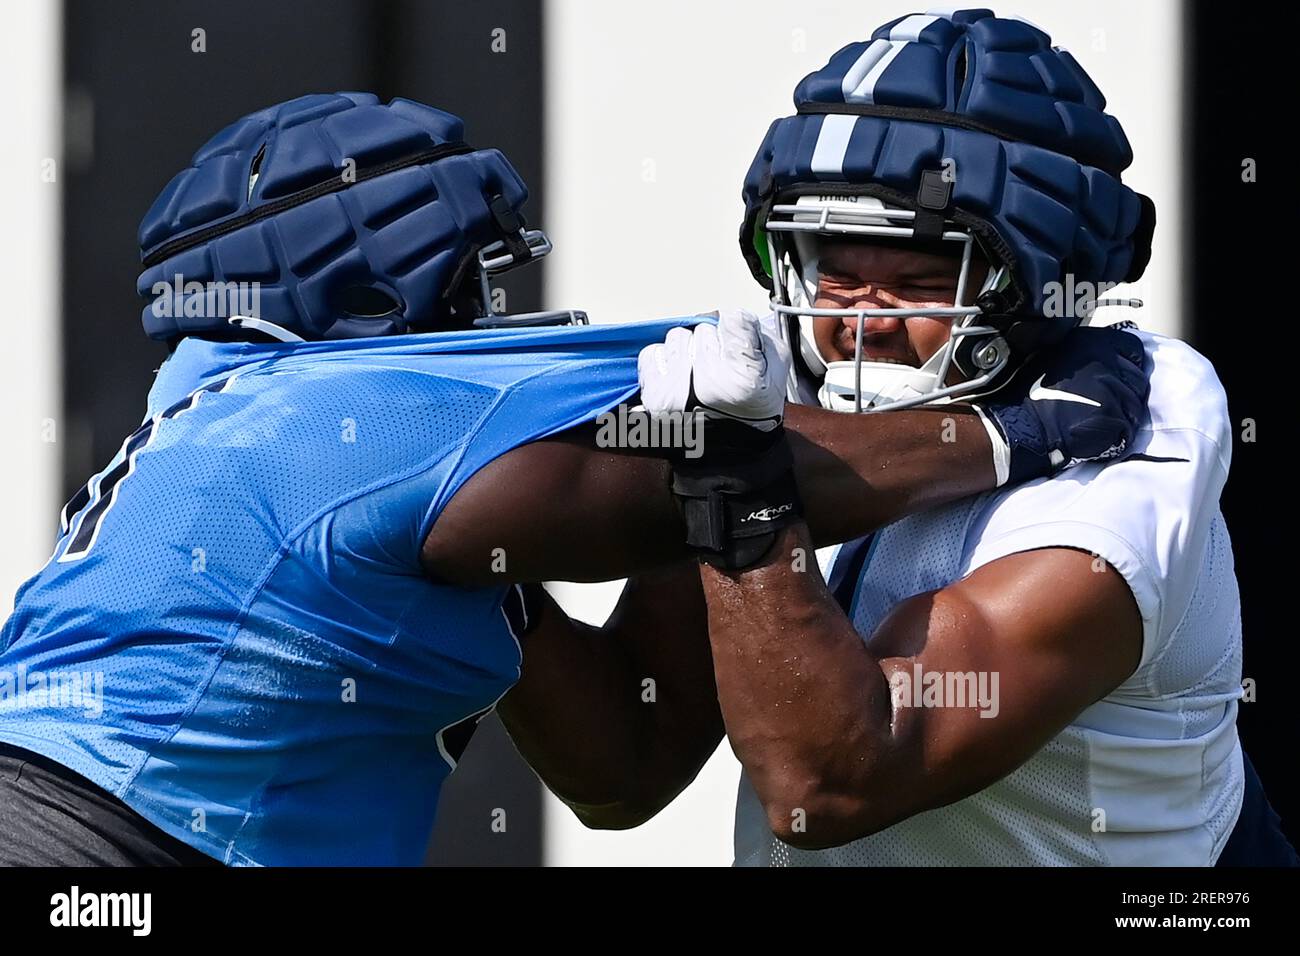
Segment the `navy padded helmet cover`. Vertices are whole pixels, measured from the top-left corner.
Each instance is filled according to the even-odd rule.
[[[1067,272],[1077,281],[1116,282],[1138,279],[1149,257],[1154,211],[1149,201],[1121,183],[1120,174],[1133,158],[1119,121],[1105,112],[1105,98],[1069,53],[1052,47],[1050,37],[1032,25],[981,9],[942,15],[908,15],[880,27],[869,40],[846,45],[797,86],[794,97],[797,114],[773,122],[746,176],[741,247],[757,280],[771,287],[755,238],[775,198],[803,193],[872,193],[912,209],[924,170],[952,170],[951,217],[975,227],[993,254],[1011,268],[1014,286],[1011,310],[1041,315],[1048,282],[1064,282]]]
[[[195,154],[190,165],[171,180],[151,206],[138,229],[142,260],[158,260],[142,271],[136,288],[149,302],[142,314],[148,335],[165,340],[187,334],[230,334],[226,317],[194,304],[192,295],[171,292],[177,276],[185,283],[257,283],[258,316],[309,339],[346,338],[394,333],[434,325],[445,310],[447,297],[482,246],[502,238],[488,204],[499,194],[517,212],[527,198],[527,188],[498,150],[469,150],[366,178],[365,172],[462,141],[464,125],[455,115],[400,98],[385,105],[368,93],[311,94],[252,113],[219,132]],[[394,312],[378,317],[355,315],[340,309],[339,294],[350,287],[375,288],[397,303]],[[235,227],[174,255],[167,254],[171,245],[224,224]],[[298,204],[294,195],[326,184],[342,186]],[[159,296],[153,290],[158,282],[170,287]]]

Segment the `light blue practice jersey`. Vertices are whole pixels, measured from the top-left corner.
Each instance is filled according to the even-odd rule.
[[[169,834],[228,864],[417,864],[423,859],[441,788],[475,723],[518,678],[521,652],[502,604],[516,589],[442,587],[423,578],[418,554],[426,534],[452,495],[476,470],[513,448],[593,419],[636,393],[638,351],[686,319],[617,325],[443,333],[284,346],[185,340],[164,364],[150,393],[148,418],[64,511],[62,532],[50,562],[22,587],[0,640],[0,740],[50,757],[110,791]]]

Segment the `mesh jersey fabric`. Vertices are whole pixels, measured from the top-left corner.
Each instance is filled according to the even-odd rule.
[[[912,595],[944,587],[1002,556],[1036,548],[1071,547],[1097,554],[1126,578],[1143,620],[1143,651],[1136,672],[1012,772],[984,790],[839,847],[807,852],[775,839],[753,789],[742,776],[736,819],[736,862],[741,865],[985,865],[1211,865],[1222,851],[1240,810],[1245,785],[1235,719],[1241,691],[1241,616],[1231,548],[1218,501],[1230,464],[1231,437],[1224,392],[1208,362],[1181,341],[1140,331],[1151,384],[1150,415],[1126,457],[1114,463],[1082,465],[1048,478],[964,500],[896,522],[874,535],[858,576],[849,616],[865,641],[894,606]],[[822,553],[830,578],[837,553]]]
[[[230,864],[412,864],[422,859],[442,782],[455,762],[448,731],[492,706],[518,677],[521,652],[501,609],[508,587],[464,589],[432,584],[420,573],[420,544],[448,499],[480,467],[512,448],[587,420],[635,393],[637,353],[680,320],[604,326],[439,333],[282,346],[184,340],[156,377],[144,424],[72,504],[51,561],[21,588],[0,642],[0,740],[55,760],[95,782],[173,836]]]

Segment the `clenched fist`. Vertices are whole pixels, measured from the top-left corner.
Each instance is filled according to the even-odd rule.
[[[721,311],[716,325],[703,323],[691,329],[675,328],[668,333],[664,343],[648,346],[640,352],[638,368],[643,406],[652,415],[701,411],[706,418],[737,420],[764,432],[777,428],[782,422],[790,357],[788,347],[754,315],[742,310]]]

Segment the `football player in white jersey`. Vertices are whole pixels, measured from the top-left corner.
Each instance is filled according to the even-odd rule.
[[[1150,392],[1150,421],[1115,460],[1071,469],[913,515],[809,561],[815,541],[798,520],[785,525],[759,560],[702,550],[701,574],[715,684],[686,671],[655,674],[661,694],[651,716],[589,727],[604,752],[630,753],[619,785],[593,786],[580,765],[534,735],[515,735],[526,757],[589,826],[625,828],[650,816],[688,782],[718,734],[708,694],[714,691],[731,745],[744,766],[736,817],[736,863],[763,865],[1212,865],[1221,857],[1241,813],[1247,776],[1236,730],[1241,654],[1240,612],[1228,533],[1217,505],[1232,456],[1226,401],[1211,364],[1179,340],[1138,331]],[[772,290],[774,315],[762,331],[755,319],[725,313],[718,329],[680,330],[642,356],[642,399],[653,413],[696,409],[763,427],[763,462],[780,431],[779,383],[788,377],[790,400],[843,411],[876,413],[986,396],[1011,377],[1034,373],[1032,355],[1090,317],[1102,300],[1086,293],[1080,309],[1057,309],[1054,295],[1139,278],[1148,259],[1155,209],[1119,180],[1132,152],[1084,70],[1035,27],[977,11],[902,17],[840,52],[796,89],[797,114],[772,124],[746,181],[742,247],[757,279]],[[1038,376],[1028,391],[1040,409],[1067,412],[1093,400]],[[641,610],[668,638],[696,606],[686,579],[677,576],[677,607]],[[528,713],[544,728],[545,698],[528,699],[528,674],[502,711],[513,733]],[[689,519],[699,469],[674,483]],[[710,494],[752,480],[721,465]],[[1273,825],[1273,862],[1295,858]],[[1016,428],[1004,415],[990,429]]]
[[[812,545],[805,529],[789,529],[768,563],[740,574],[702,567],[720,701],[731,741],[745,767],[736,822],[736,859],[739,864],[959,865],[1211,864],[1228,840],[1242,799],[1243,777],[1235,721],[1240,688],[1240,614],[1230,544],[1216,501],[1227,475],[1231,447],[1224,397],[1209,363],[1180,341],[1142,332],[1151,380],[1150,423],[1121,462],[1096,464],[903,519],[858,542],[820,554],[823,572],[842,597],[790,558]],[[878,256],[863,249],[857,301],[908,307],[892,250]],[[872,316],[863,347],[869,358],[926,349],[924,321]],[[1046,389],[1041,401],[1073,401]],[[833,344],[828,359],[847,360]]]
[[[1120,461],[1094,464],[903,519],[870,537],[819,556],[829,586],[789,559],[812,542],[795,526],[764,565],[738,574],[702,565],[718,690],[731,742],[744,766],[736,823],[736,860],[742,864],[988,865],[1208,865],[1222,853],[1243,804],[1244,775],[1236,728],[1241,656],[1240,611],[1228,533],[1217,505],[1233,451],[1224,393],[1209,362],[1176,339],[1140,331],[1150,383],[1150,422]],[[792,394],[835,408],[875,410],[931,404],[979,391],[998,361],[1014,362],[1025,326],[1052,324],[1052,284],[1112,282],[1135,278],[1089,248],[1081,233],[1122,234],[1124,213],[1100,223],[1087,191],[1070,192],[1071,177],[1129,196],[1117,173],[1131,158],[1117,122],[1097,141],[1012,114],[1036,97],[1065,112],[1104,106],[1100,97],[1062,95],[1067,78],[1086,91],[1087,75],[1028,24],[960,14],[903,18],[804,81],[795,95],[801,113],[826,108],[806,175],[778,124],[751,172],[746,240],[765,244],[776,313],[794,348]],[[899,126],[939,127],[955,168],[955,184],[921,178],[911,203],[895,141],[924,134]],[[929,92],[921,54],[954,50],[1001,66],[954,77],[949,110],[894,112]],[[963,177],[989,174],[971,136],[994,137],[1001,152],[987,163],[1002,185],[963,186]],[[946,315],[941,308],[968,304],[967,288],[1003,301],[982,316]],[[1084,400],[1038,383],[1030,395],[1045,403]],[[1049,202],[1021,204],[1038,218],[1006,210],[1037,188]],[[1036,89],[1018,61],[1051,78]],[[818,191],[830,166],[844,184]],[[877,95],[862,95],[864,69]],[[1140,196],[1134,220],[1151,215]],[[874,162],[852,153],[878,149]],[[1018,76],[1014,95],[1001,85]]]

